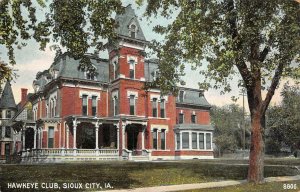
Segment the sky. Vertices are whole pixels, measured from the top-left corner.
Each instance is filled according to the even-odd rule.
[[[18,76],[12,83],[12,86],[16,102],[19,103],[21,96],[20,88],[27,88],[29,92],[33,92],[32,83],[36,76],[37,72],[45,70],[49,68],[53,61],[55,55],[55,51],[51,51],[48,45],[44,52],[39,50],[39,46],[34,40],[30,40],[26,46],[20,50],[16,49],[15,53],[16,57],[16,62],[15,69]],[[212,89],[205,92],[205,96],[209,103],[214,105],[221,106],[228,104],[232,104],[233,102],[231,99],[232,95],[238,97],[241,89],[237,87],[237,82],[240,77],[235,77],[231,82],[233,90],[229,93],[223,94],[225,95],[220,95],[220,90],[214,90]],[[148,41],[150,41],[154,39],[159,40],[163,40],[163,37],[159,35],[152,31],[153,27],[158,24],[167,24],[171,21],[161,17],[155,18],[151,18],[151,23],[144,18],[141,17],[144,11],[144,7],[138,9],[134,3],[132,6],[134,9],[138,18],[141,18],[140,23],[145,36]],[[194,88],[198,89],[198,82],[202,79],[196,71],[192,71],[188,66],[186,69],[186,74],[188,74],[184,78],[187,87]],[[278,90],[277,89],[271,103],[274,104],[279,103],[281,99],[280,96],[280,91],[284,83],[281,83]],[[0,57],[3,61],[8,62],[8,58],[6,55],[6,51],[4,47],[0,45]],[[125,6],[133,2],[130,0],[124,0],[123,3]],[[236,103],[242,106],[243,100],[241,96]],[[99,56],[107,59],[107,53],[104,53]],[[247,99],[245,96],[245,104],[246,110],[248,107],[247,103]],[[43,14],[40,9],[38,14]]]

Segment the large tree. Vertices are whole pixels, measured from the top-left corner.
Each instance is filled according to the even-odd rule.
[[[57,52],[58,57],[61,53],[63,47],[70,55],[76,59],[80,59],[82,68],[93,72],[94,68],[90,64],[89,58],[85,54],[91,49],[98,51],[104,49],[104,40],[108,39],[112,40],[116,37],[115,28],[117,24],[113,18],[113,14],[120,13],[124,10],[121,0],[103,0],[99,1],[77,0],[38,0],[34,1],[28,0],[0,0],[0,46],[7,50],[1,50],[2,54],[7,52],[9,60],[5,63],[0,61],[0,69],[1,73],[0,80],[0,87],[3,80],[12,78],[12,70],[15,63],[15,49],[25,47],[29,39],[33,39],[40,44],[40,49],[44,50],[47,44],[51,41],[52,46]]]
[[[263,181],[264,159],[264,141],[265,113],[267,109],[281,78],[288,76],[299,78],[299,62],[298,64],[300,45],[300,5],[297,1],[280,0],[189,0],[147,0],[146,16],[154,16],[173,17],[171,24],[155,27],[155,31],[166,36],[164,42],[153,42],[153,48],[160,60],[160,78],[154,83],[167,90],[176,90],[176,86],[181,80],[185,65],[189,63],[193,68],[197,68],[206,78],[203,82],[199,83],[201,88],[219,88],[223,87],[225,92],[231,90],[230,83],[234,75],[240,77],[239,86],[246,88],[251,119],[251,142],[248,175],[248,181],[258,183]],[[262,93],[266,90],[266,96]],[[143,0],[137,1],[142,4]]]

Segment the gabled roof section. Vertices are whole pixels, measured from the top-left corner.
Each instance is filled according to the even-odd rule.
[[[130,27],[133,23],[136,27],[136,34],[135,39],[146,41],[145,37],[142,30],[136,15],[132,7],[131,8],[131,4],[130,4],[126,7],[125,8],[125,12],[122,14],[116,15],[116,17],[115,19],[118,24],[118,29],[117,27],[116,31],[119,36],[124,36],[128,38],[132,38],[130,35]]]
[[[9,81],[7,81],[5,85],[4,89],[1,96],[0,105],[0,109],[16,108],[16,104],[14,98],[14,97],[11,86]]]

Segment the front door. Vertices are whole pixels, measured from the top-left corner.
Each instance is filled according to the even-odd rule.
[[[134,125],[129,125],[126,130],[127,130],[127,146],[128,150],[133,150],[137,149],[138,136],[139,132],[138,127]]]
[[[7,143],[5,145],[5,156],[7,163],[9,161],[10,155],[10,149],[11,151],[10,146],[10,145],[11,144]]]

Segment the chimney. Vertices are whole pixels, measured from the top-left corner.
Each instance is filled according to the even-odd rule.
[[[28,89],[24,88],[21,88],[21,106],[22,106],[26,103],[27,99],[27,93]]]

